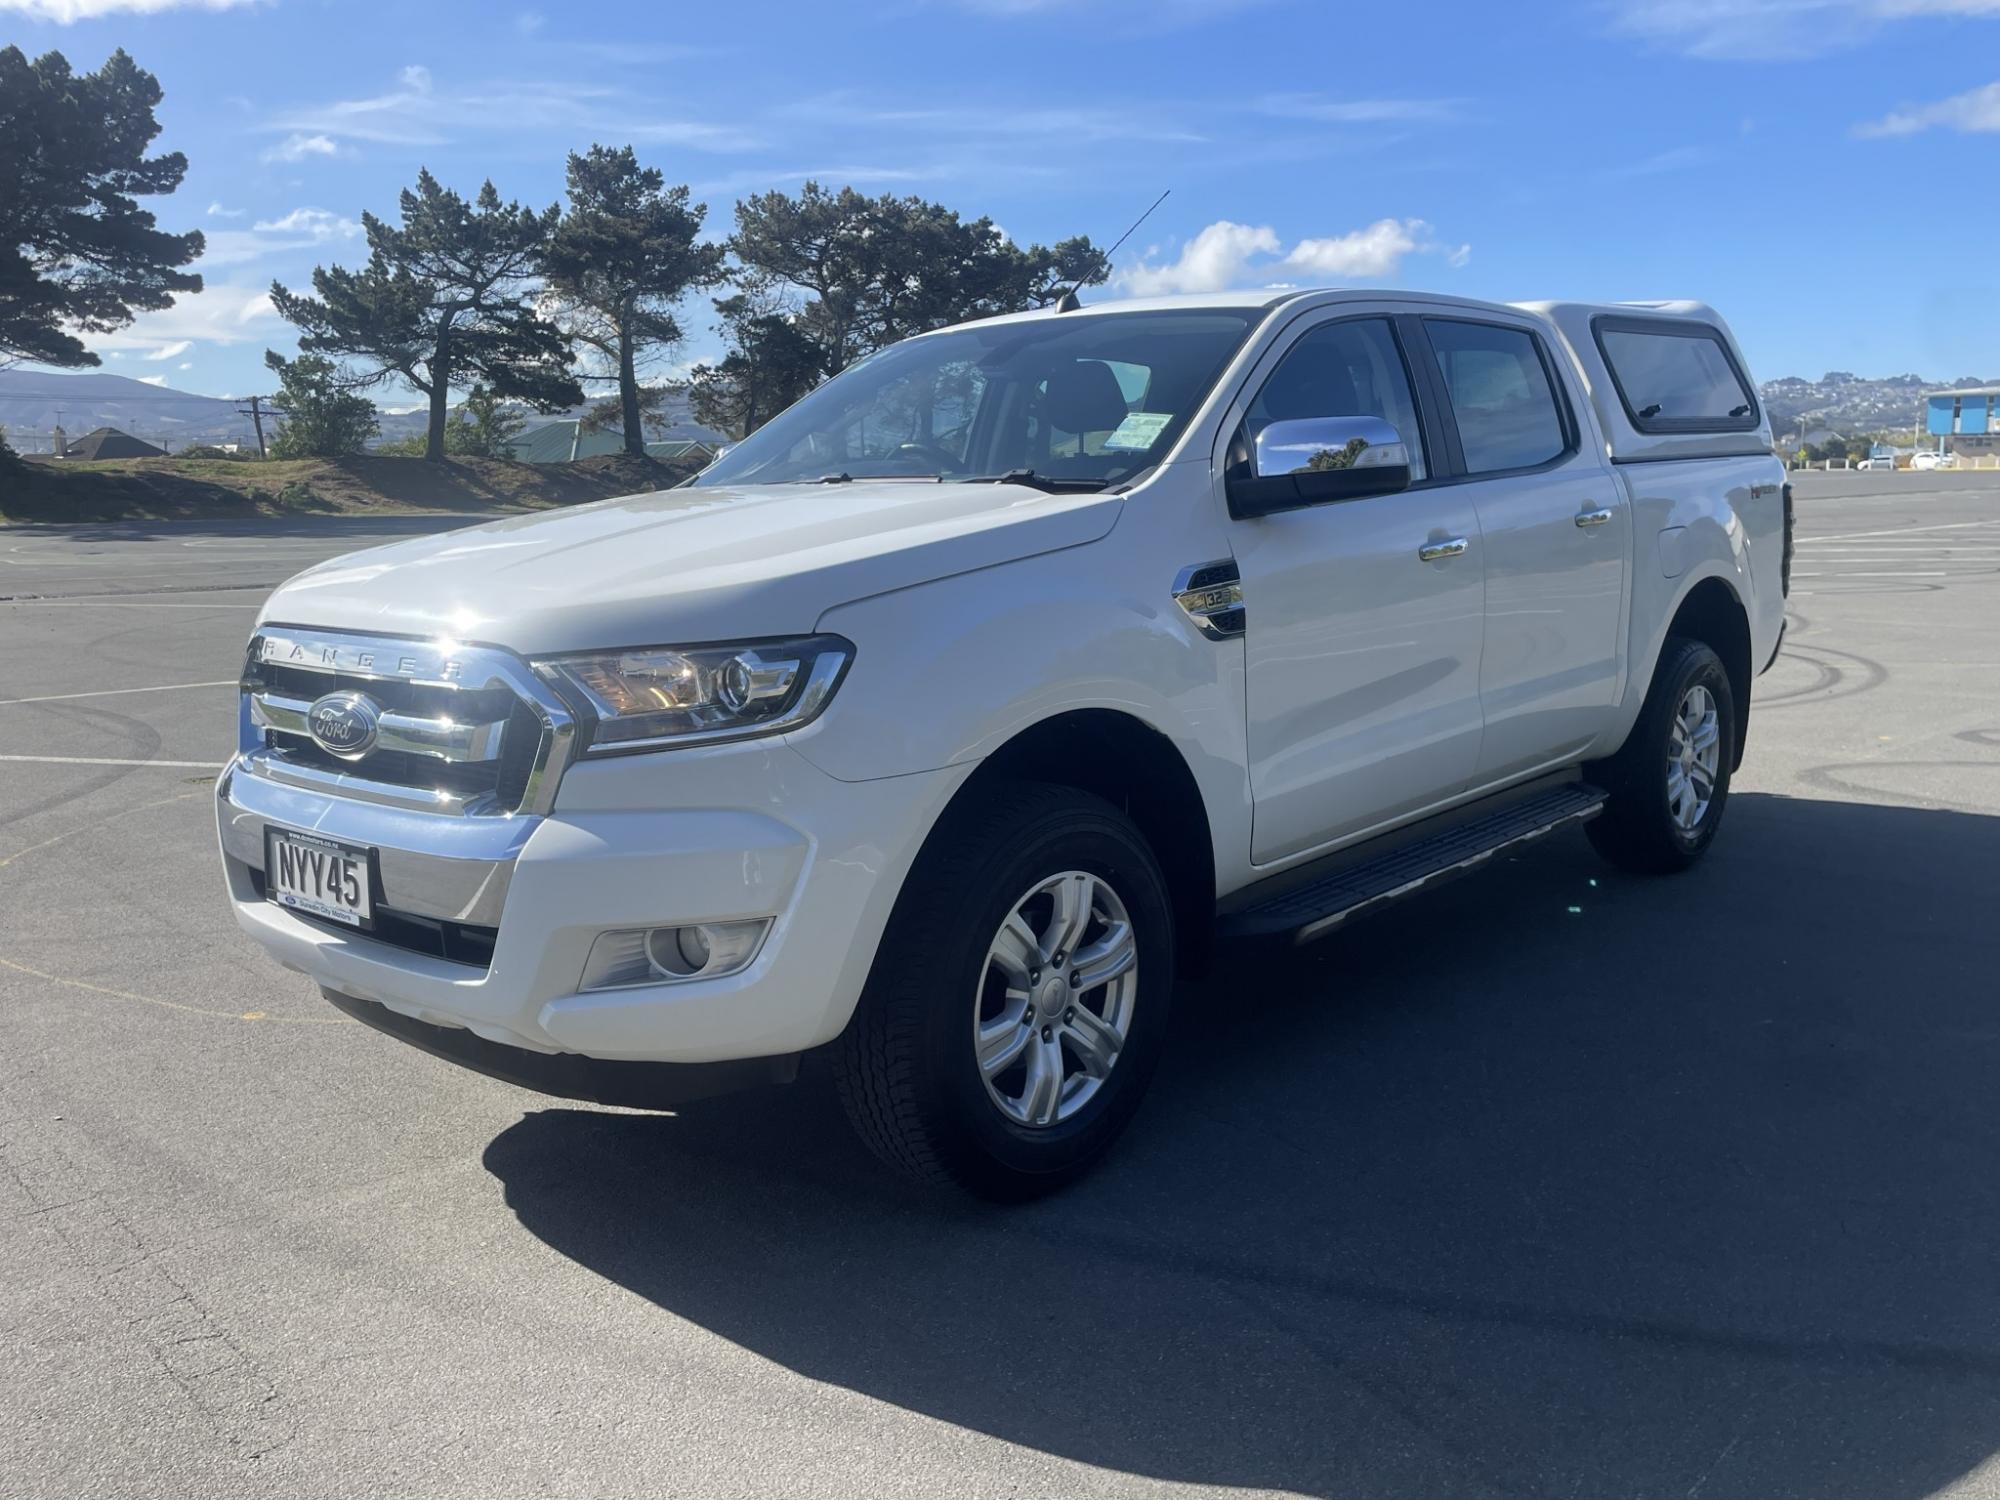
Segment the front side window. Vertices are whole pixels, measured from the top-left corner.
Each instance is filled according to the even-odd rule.
[[[1425,325],[1450,398],[1467,473],[1478,474],[1536,467],[1560,458],[1570,448],[1564,420],[1536,339],[1526,331],[1506,326],[1429,318]]]
[[[694,481],[700,487],[755,483],[797,483],[837,477],[959,480],[987,478],[1019,470],[1082,487],[1115,483],[1161,461],[1263,311],[1256,308],[1137,313],[1076,313],[1018,322],[974,323],[891,346],[859,362],[758,429]]]
[[[1260,389],[1245,418],[1245,428],[1251,440],[1272,421],[1365,416],[1380,417],[1398,430],[1409,453],[1412,483],[1425,478],[1423,438],[1402,352],[1386,319],[1361,319],[1324,324],[1301,337]]]
[[[1601,319],[1595,324],[1598,343],[1632,422],[1642,432],[1750,430],[1758,424],[1755,402],[1717,333],[1704,325]]]

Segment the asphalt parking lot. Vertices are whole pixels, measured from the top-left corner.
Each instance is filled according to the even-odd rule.
[[[663,1117],[576,1108],[456,1071],[349,1022],[239,936],[220,892],[208,785],[234,739],[233,677],[257,600],[290,571],[405,528],[340,524],[0,529],[0,1490],[11,1496],[970,1496],[1110,1495],[1896,1497],[2000,1494],[2000,475],[1805,475],[1787,653],[1758,685],[1747,757],[1711,860],[1671,882],[1615,876],[1573,835],[1295,955],[1239,954],[1180,999],[1176,1043],[1134,1132],[1102,1173],[1058,1200],[1007,1212],[903,1190],[851,1140],[824,1077]]]

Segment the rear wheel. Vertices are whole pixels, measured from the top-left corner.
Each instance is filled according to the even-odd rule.
[[[913,870],[886,933],[857,1013],[835,1048],[836,1076],[847,1112],[864,1139],[885,1161],[922,1180],[954,1183],[982,1196],[1013,1200],[1049,1191],[1082,1175],[1131,1119],[1157,1061],[1173,987],[1174,947],[1168,890],[1151,850],[1130,820],[1104,800],[1072,788],[1023,783],[1001,789],[939,828]]]
[[[1643,873],[1667,873],[1688,868],[1704,853],[1715,837],[1728,799],[1737,710],[1727,673],[1718,655],[1703,641],[1670,637],[1638,720],[1620,752],[1598,770],[1611,797],[1605,812],[1586,829],[1598,852],[1619,867]]]

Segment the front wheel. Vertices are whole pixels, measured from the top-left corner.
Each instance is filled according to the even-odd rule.
[[[1643,708],[1623,748],[1599,770],[1611,798],[1603,814],[1586,827],[1597,852],[1617,866],[1640,873],[1668,873],[1688,868],[1702,856],[1716,835],[1728,798],[1738,713],[1728,675],[1719,657],[1705,642],[1679,637],[1668,640]]]
[[[834,1049],[836,1079],[849,1116],[872,1149],[890,1164],[925,1181],[952,1182],[983,1197],[1016,1200],[1052,1190],[1079,1176],[1102,1155],[1132,1116],[1157,1062],[1174,983],[1174,944],[1168,888],[1148,844],[1126,815],[1098,797],[1068,787],[1024,783],[999,789],[941,824],[917,862],[886,932],[858,1011]]]

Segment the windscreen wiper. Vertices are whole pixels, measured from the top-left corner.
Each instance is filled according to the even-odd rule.
[[[1078,478],[1057,478],[1038,475],[1032,468],[1018,468],[998,475],[974,476],[956,481],[940,475],[940,482],[979,483],[1010,483],[1041,490],[1046,493],[1093,492],[1103,490],[1109,481]]]

